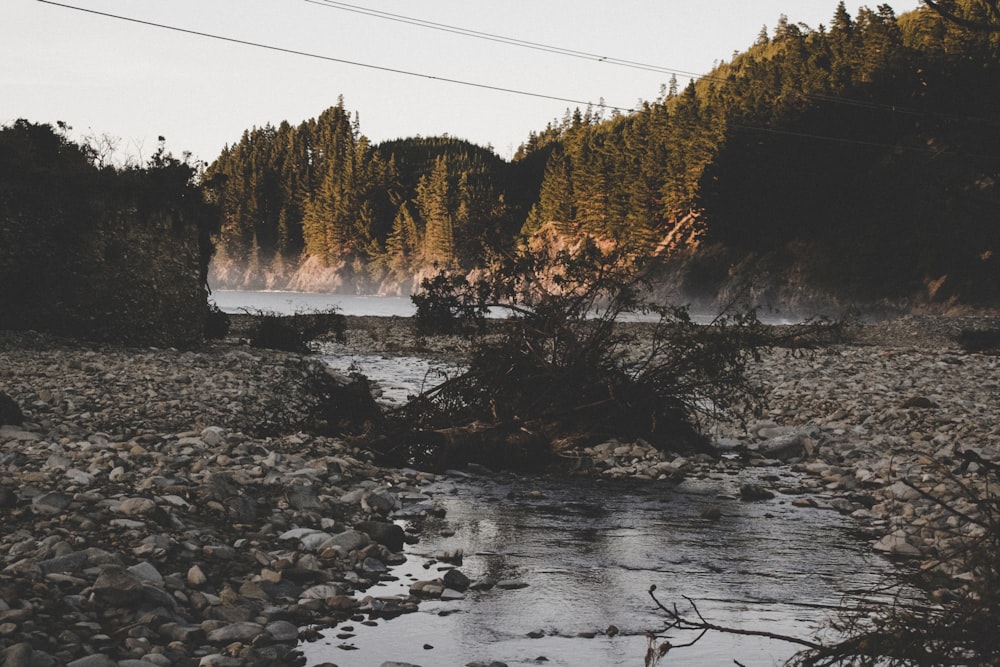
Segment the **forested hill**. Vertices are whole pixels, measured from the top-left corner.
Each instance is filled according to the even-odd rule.
[[[450,137],[403,139],[372,146],[342,101],[307,123],[250,129],[206,171],[205,185],[220,198],[225,217],[219,238],[215,280],[228,285],[406,292],[416,277],[438,266],[465,272],[481,267],[493,253],[532,234],[591,235],[667,257],[672,268],[663,278],[693,297],[724,298],[749,283],[754,298],[792,303],[815,297],[830,302],[896,302],[955,299],[967,303],[996,303],[1000,280],[1000,34],[966,29],[924,8],[897,17],[886,4],[851,16],[840,2],[827,26],[808,27],[783,16],[752,45],[683,90],[670,81],[657,99],[628,114],[605,114],[599,109],[574,110],[529,136],[510,163],[490,150]],[[978,0],[957,0],[955,10],[976,19]]]

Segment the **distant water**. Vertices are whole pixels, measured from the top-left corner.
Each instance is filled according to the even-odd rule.
[[[214,290],[209,298],[225,313],[240,313],[246,311],[266,311],[281,315],[287,315],[303,312],[336,308],[345,315],[411,317],[415,312],[415,307],[409,297],[370,296],[284,291],[256,291]]]
[[[212,292],[210,299],[226,313],[265,311],[281,315],[290,315],[295,313],[336,308],[343,314],[360,316],[407,317],[413,316],[416,309],[409,297],[354,295],[285,291],[245,291],[220,289]],[[760,320],[768,324],[788,324],[800,322],[804,319],[796,315],[784,316],[773,313],[760,313]],[[691,311],[691,317],[694,322],[705,324],[712,322],[719,313],[704,311]],[[657,316],[650,314],[631,313],[622,316],[620,321],[655,321]],[[503,316],[504,312],[498,309],[493,315]]]

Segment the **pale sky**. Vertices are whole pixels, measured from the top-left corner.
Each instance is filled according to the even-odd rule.
[[[419,26],[336,7],[325,0],[59,0],[75,7],[323,57],[317,58],[270,50],[87,13],[35,0],[0,0],[0,125],[22,118],[39,123],[68,122],[76,139],[88,134],[115,136],[129,153],[149,158],[161,134],[175,156],[187,151],[210,163],[226,144],[236,143],[245,129],[286,120],[293,124],[318,115],[343,95],[347,109],[359,113],[361,132],[375,142],[402,137],[448,134],[492,147],[508,158],[520,143],[571,108],[600,102],[627,109],[656,98],[670,73],[615,65],[592,57],[572,57]],[[703,74],[751,45],[764,25],[771,31],[781,15],[814,29],[831,21],[837,0],[472,0],[346,0],[337,4],[421,21],[685,73]],[[560,98],[548,99],[446,82],[442,78]],[[920,0],[889,1],[898,15],[916,8]],[[859,6],[881,3],[846,3],[853,17]]]

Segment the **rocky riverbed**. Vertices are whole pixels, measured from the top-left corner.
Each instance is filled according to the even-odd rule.
[[[399,562],[406,535],[392,519],[434,510],[433,499],[422,493],[432,474],[379,468],[359,440],[314,435],[318,406],[310,387],[326,372],[315,359],[221,342],[196,351],[91,347],[32,335],[0,333],[0,389],[20,407],[24,423],[0,425],[0,642],[4,665],[96,666],[295,664],[295,644],[317,627],[405,612],[426,595],[471,581],[422,583],[411,600],[392,603],[366,597],[365,590]],[[586,450],[592,474],[639,478],[708,476],[746,465],[780,464],[789,474],[774,475],[768,486],[743,489],[748,501],[770,496],[850,514],[872,534],[873,548],[947,571],[961,585],[966,565],[960,560],[935,561],[979,529],[930,498],[972,515],[976,510],[965,489],[986,494],[984,469],[1000,457],[998,356],[965,352],[953,341],[961,328],[998,326],[996,319],[908,318],[858,328],[851,341],[810,351],[775,349],[752,371],[768,389],[769,411],[747,425],[707,424],[726,456],[689,459],[656,451],[640,443],[610,443]],[[407,335],[404,319],[350,318],[345,353],[362,349],[388,355],[430,350]],[[453,357],[459,343],[445,340],[437,344]]]

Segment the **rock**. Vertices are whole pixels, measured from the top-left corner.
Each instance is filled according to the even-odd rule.
[[[203,586],[207,581],[207,577],[199,566],[196,564],[190,567],[187,573],[186,578],[187,582],[192,586],[197,588]]]
[[[430,597],[437,598],[441,596],[446,588],[440,580],[418,580],[410,585],[409,591],[411,595],[422,597]]]
[[[390,513],[398,504],[398,499],[391,493],[382,491],[380,492],[372,492],[365,495],[362,499],[362,507],[368,511],[384,515]]]
[[[346,586],[342,584],[328,583],[330,584],[321,584],[313,586],[303,591],[300,597],[303,599],[315,599],[324,600],[344,595],[348,592]]]
[[[32,509],[35,513],[45,516],[49,516],[61,513],[70,505],[72,499],[69,495],[55,491],[41,494],[33,498],[31,503]]]
[[[289,503],[294,509],[301,510],[308,510],[317,509],[320,505],[316,488],[311,484],[293,484],[287,489],[286,494]]]
[[[236,622],[224,626],[211,631],[207,634],[207,641],[214,644],[226,644],[234,642],[240,642],[247,643],[251,642],[264,632],[264,626],[257,623],[249,622]]]
[[[142,600],[143,590],[143,583],[139,577],[120,566],[114,565],[109,565],[102,568],[92,587],[95,596],[104,602],[116,606],[130,606],[139,604]]]
[[[323,543],[320,548],[332,548],[336,549],[345,555],[368,545],[371,541],[368,535],[362,532],[355,530],[349,530],[332,536]]]
[[[770,438],[760,443],[757,448],[758,453],[765,458],[787,461],[788,459],[801,457],[804,453],[804,444],[802,434],[796,433],[789,433]]]
[[[104,655],[93,655],[71,661],[67,665],[67,667],[118,667],[118,661]]]
[[[153,500],[143,497],[135,497],[122,500],[118,507],[119,512],[127,516],[144,516],[149,514],[157,508],[156,504]]]
[[[375,542],[384,546],[394,552],[402,551],[404,546],[405,534],[401,526],[394,523],[375,521],[364,521],[355,525],[356,529],[365,532]]]
[[[717,506],[711,506],[702,510],[699,515],[702,519],[709,521],[717,521],[721,519],[722,514],[721,509]]]
[[[470,579],[460,571],[456,569],[449,569],[444,574],[442,578],[445,585],[460,592],[466,591],[472,583]]]
[[[147,561],[145,561],[129,567],[127,571],[139,578],[142,582],[151,584],[157,586],[162,586],[164,581],[163,577],[155,567]]]
[[[896,556],[908,558],[914,558],[922,556],[922,552],[907,541],[905,534],[896,533],[884,536],[873,545],[874,550]]]
[[[287,621],[281,620],[269,623],[264,629],[270,637],[272,641],[279,642],[294,642],[298,641],[299,632],[297,626]]]
[[[198,664],[201,667],[245,667],[246,663],[242,658],[228,656],[221,654],[212,654],[202,657]]]
[[[740,488],[740,498],[745,501],[759,501],[773,499],[774,493],[757,484],[743,484]]]

